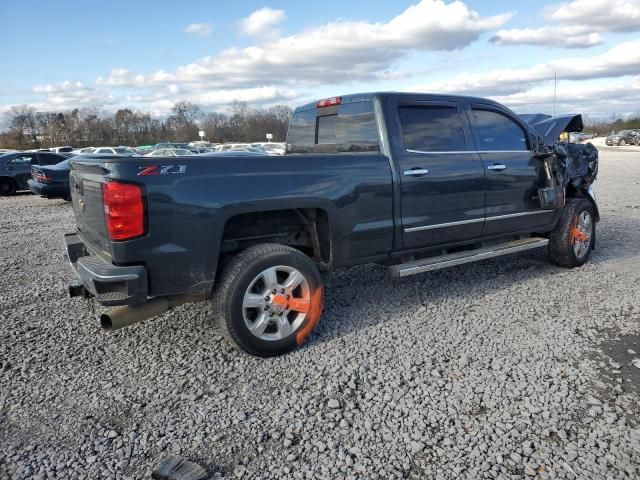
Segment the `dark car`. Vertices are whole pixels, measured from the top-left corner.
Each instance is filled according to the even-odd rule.
[[[486,99],[448,95],[377,93],[333,97],[296,108],[286,137],[287,155],[271,156],[245,152],[174,157],[75,159],[71,161],[70,188],[77,229],[65,236],[67,255],[81,282],[69,288],[72,295],[94,296],[101,305],[119,307],[103,313],[100,320],[105,329],[114,330],[162,313],[175,306],[197,300],[212,300],[213,316],[226,336],[240,349],[253,355],[272,356],[286,352],[305,342],[318,323],[323,306],[323,272],[371,262],[387,266],[392,276],[400,277],[537,248],[546,248],[552,261],[569,269],[586,263],[594,245],[599,214],[592,185],[597,174],[598,152],[591,144],[558,143],[560,132],[582,131],[581,115],[524,119],[499,103]],[[393,309],[381,293],[380,308]]]
[[[36,194],[50,199],[55,198],[61,198],[70,202],[69,178],[70,166],[70,159],[67,159],[54,165],[46,166],[31,166],[31,179],[28,180],[29,189]]]
[[[66,159],[66,156],[46,151],[39,151],[37,152],[13,152],[0,156],[0,196],[7,196],[15,194],[16,191],[29,189],[28,181],[31,177],[31,166],[41,166],[54,165]]]
[[[611,146],[615,145],[622,146],[629,145],[640,144],[640,130],[635,130],[622,130],[616,133],[608,136],[605,141],[607,146]]]

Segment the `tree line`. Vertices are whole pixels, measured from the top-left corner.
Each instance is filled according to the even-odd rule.
[[[28,105],[13,106],[4,115],[4,129],[0,134],[0,148],[27,149],[70,145],[76,147],[118,145],[134,146],[168,141],[175,142],[187,142],[199,139],[198,132],[203,129],[207,141],[219,143],[228,142],[247,142],[266,141],[265,135],[271,132],[274,141],[284,141],[292,109],[281,104],[268,108],[252,108],[243,102],[233,102],[227,113],[205,112],[198,105],[185,101],[177,101],[166,119],[155,118],[151,114],[125,108],[110,114],[92,107],[58,112],[41,112]]]
[[[595,118],[585,118],[585,131],[596,133],[600,135],[607,135],[611,133],[626,129],[640,129],[640,114],[636,114],[625,118],[616,114],[612,114],[610,117],[597,119]]]

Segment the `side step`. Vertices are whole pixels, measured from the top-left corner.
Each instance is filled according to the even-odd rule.
[[[549,242],[548,238],[536,237],[522,239],[494,245],[473,250],[458,252],[450,254],[418,260],[402,264],[394,265],[390,267],[390,272],[393,277],[402,277],[424,272],[436,270],[449,267],[496,257],[509,254],[546,246]]]

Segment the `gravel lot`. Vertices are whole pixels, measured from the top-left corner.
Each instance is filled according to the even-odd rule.
[[[147,478],[165,451],[181,455],[206,466],[212,478],[443,478],[497,478],[638,479],[640,473],[640,153],[601,148],[599,245],[588,265],[573,271],[549,265],[544,250],[397,280],[388,279],[385,268],[370,265],[335,273],[328,282],[325,316],[307,346],[284,357],[265,360],[248,357],[232,349],[212,326],[208,304],[185,305],[161,317],[112,334],[104,334],[85,300],[66,298],[66,287],[74,279],[63,254],[61,235],[75,228],[70,205],[25,194],[0,200],[0,478]]]

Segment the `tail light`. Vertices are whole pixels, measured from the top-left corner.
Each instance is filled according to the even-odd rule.
[[[107,182],[102,185],[103,200],[107,231],[109,236],[110,240],[117,241],[127,240],[140,236],[144,234],[144,206],[142,196],[142,187],[137,185],[115,182]]]
[[[333,106],[342,104],[341,103],[342,97],[338,96],[337,97],[333,97],[321,100],[317,102],[316,107],[316,108],[320,108]]]
[[[40,171],[33,168],[32,167],[31,174],[31,178],[40,183],[49,183],[54,180],[53,179],[52,177],[48,177],[45,173]]]

